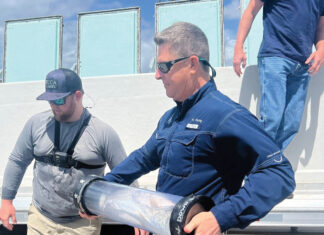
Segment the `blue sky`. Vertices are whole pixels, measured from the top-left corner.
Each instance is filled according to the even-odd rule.
[[[22,19],[49,16],[59,15],[63,16],[63,52],[62,63],[63,67],[71,68],[76,61],[77,35],[77,19],[78,13],[132,7],[137,6],[141,8],[141,64],[142,72],[149,72],[149,66],[150,62],[154,56],[155,47],[153,41],[155,16],[155,5],[159,0],[0,0],[0,68],[2,68],[4,37],[4,31],[5,21],[10,20]],[[224,21],[225,43],[225,51],[226,65],[230,66],[232,58],[236,34],[240,16],[240,9],[239,11],[240,0],[224,0]]]

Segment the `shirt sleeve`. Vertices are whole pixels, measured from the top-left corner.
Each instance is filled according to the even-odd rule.
[[[158,168],[160,165],[159,157],[158,157],[156,149],[156,144],[155,131],[150,139],[146,143],[143,147],[133,152],[122,162],[117,166],[110,172],[104,178],[109,181],[128,185],[141,176],[150,172]]]
[[[115,130],[111,127],[107,125],[106,128],[105,134],[105,138],[102,138],[101,141],[103,141],[102,146],[104,146],[103,151],[104,151],[103,155],[105,156],[107,163],[110,169],[112,169],[115,167],[126,158],[126,153],[122,143],[118,135]]]
[[[258,120],[254,121],[254,118],[248,117],[251,114],[237,112],[230,117],[222,124],[221,130],[222,136],[233,137],[239,140],[239,144],[236,145],[235,161],[242,167],[248,166],[248,170],[244,179],[244,183],[237,191],[227,198],[224,202],[214,206],[211,210],[215,216],[223,232],[234,227],[244,228],[252,222],[264,216],[278,203],[284,199],[294,190],[295,186],[294,173],[289,162],[283,155],[280,150],[272,140],[263,130],[259,125]],[[230,151],[233,153],[233,147],[223,146],[223,152]]]
[[[11,200],[15,198],[18,189],[21,183],[23,177],[28,166],[34,158],[33,152],[32,135],[32,119],[30,119],[25,125],[19,137],[11,154],[10,154],[3,178],[2,193],[2,199]]]

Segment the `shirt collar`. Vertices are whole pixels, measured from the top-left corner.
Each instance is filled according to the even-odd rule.
[[[216,86],[215,82],[213,78],[212,77],[209,81],[196,92],[185,100],[183,102],[175,101],[177,105],[177,110],[179,115],[178,115],[177,119],[181,119],[191,107],[192,107],[197,103],[205,96],[212,91],[217,89]]]

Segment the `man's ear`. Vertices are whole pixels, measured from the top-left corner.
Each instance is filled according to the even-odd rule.
[[[83,94],[82,91],[78,90],[75,92],[75,96],[78,100],[82,98]]]
[[[192,74],[197,73],[199,69],[200,64],[199,59],[197,56],[192,56],[188,59],[190,59],[190,67]]]

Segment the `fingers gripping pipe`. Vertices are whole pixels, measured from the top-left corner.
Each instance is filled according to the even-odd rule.
[[[74,194],[74,200],[79,209],[84,212],[91,215],[97,215],[120,223],[125,224],[146,230],[159,235],[184,235],[183,227],[190,221],[192,217],[200,212],[209,210],[214,204],[212,200],[205,196],[200,196],[192,195],[185,197],[127,186],[115,183],[109,182],[97,176],[91,176],[82,180]]]

